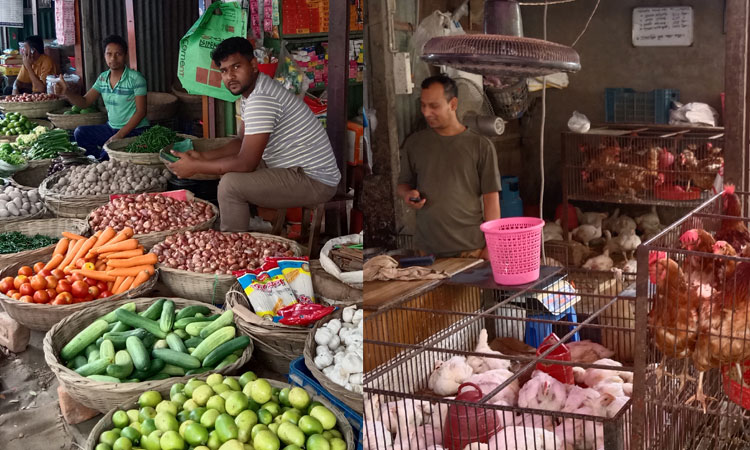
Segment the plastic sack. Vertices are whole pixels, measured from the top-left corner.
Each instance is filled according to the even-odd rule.
[[[353,244],[363,244],[363,233],[345,236],[332,239],[327,242],[322,249],[320,255],[320,263],[324,270],[342,282],[354,288],[363,289],[363,271],[343,272],[340,269],[329,257],[329,253],[336,245]]]
[[[329,306],[325,306],[318,304],[306,304],[298,303],[278,310],[274,321],[286,325],[306,326],[316,322],[331,313],[335,311],[338,307]]]
[[[194,149],[193,145],[193,141],[190,139],[183,139],[185,140],[178,141],[173,144],[172,149],[173,150],[179,152],[186,152]]]
[[[591,124],[588,118],[584,115],[576,111],[574,111],[572,115],[567,124],[570,131],[578,133],[587,133],[590,129]]]
[[[696,102],[692,102],[684,105],[675,102],[676,109],[671,109],[669,124],[680,126],[688,125],[709,126],[714,127],[718,122],[718,113],[715,109],[704,103]]]
[[[6,178],[11,176],[15,173],[25,169],[28,167],[28,161],[27,161],[20,165],[13,165],[1,160],[0,161],[0,178]]]

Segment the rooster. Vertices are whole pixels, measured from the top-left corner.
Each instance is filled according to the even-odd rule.
[[[683,264],[683,272],[691,286],[700,289],[703,297],[710,297],[712,293],[711,287],[713,283],[714,275],[714,260],[698,255],[687,255]],[[680,236],[680,241],[683,248],[690,251],[705,253],[713,253],[716,242],[711,234],[700,228],[696,228],[687,231]]]
[[[738,219],[723,219],[719,230],[715,234],[716,240],[722,240],[728,242],[735,250],[741,250],[745,245],[750,244],[750,233],[744,222]],[[735,192],[735,187],[732,185],[726,185],[722,198],[722,215],[727,216],[742,217],[742,205],[739,197]]]

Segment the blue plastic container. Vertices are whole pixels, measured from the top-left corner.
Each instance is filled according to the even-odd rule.
[[[519,184],[518,178],[515,176],[502,176],[501,179],[502,187],[500,204],[501,210],[501,218],[518,217],[523,216],[523,203],[520,197]]]
[[[680,101],[680,91],[676,89],[657,89],[647,92],[637,92],[633,89],[627,88],[605,88],[605,121],[609,123],[644,123],[669,124],[669,115],[672,101]]]
[[[353,410],[334,396],[319,384],[304,364],[304,357],[299,357],[291,362],[288,377],[290,384],[304,388],[308,393],[312,392],[325,398],[334,406],[340,409],[349,422],[353,429],[355,436],[359,436],[357,444],[357,450],[362,450],[362,446],[363,418]]]

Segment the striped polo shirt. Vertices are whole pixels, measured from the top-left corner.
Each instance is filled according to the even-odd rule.
[[[138,72],[125,67],[123,74],[117,84],[112,88],[109,80],[111,71],[108,70],[100,74],[92,87],[100,93],[106,108],[108,115],[108,122],[111,127],[115,129],[122,129],[136,112],[135,96],[147,96],[147,86],[145,77]],[[150,124],[145,116],[136,128],[144,127]]]
[[[245,135],[262,134],[271,134],[262,157],[268,168],[288,168],[301,167],[307,176],[329,186],[337,186],[341,177],[326,131],[306,104],[280,84],[263,73],[259,73],[253,92],[247,98],[241,97],[242,118],[245,125]]]

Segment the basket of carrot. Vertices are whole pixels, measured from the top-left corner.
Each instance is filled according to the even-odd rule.
[[[0,300],[5,310],[14,320],[31,329],[46,331],[63,318],[86,307],[92,302],[97,302],[107,299],[132,298],[143,296],[152,290],[158,276],[155,266],[157,259],[156,255],[145,252],[144,248],[134,236],[133,228],[126,228],[118,232],[111,228],[105,228],[88,237],[64,231],[61,238],[53,248],[49,248],[47,254],[34,256],[36,260],[21,260],[0,270]]]

